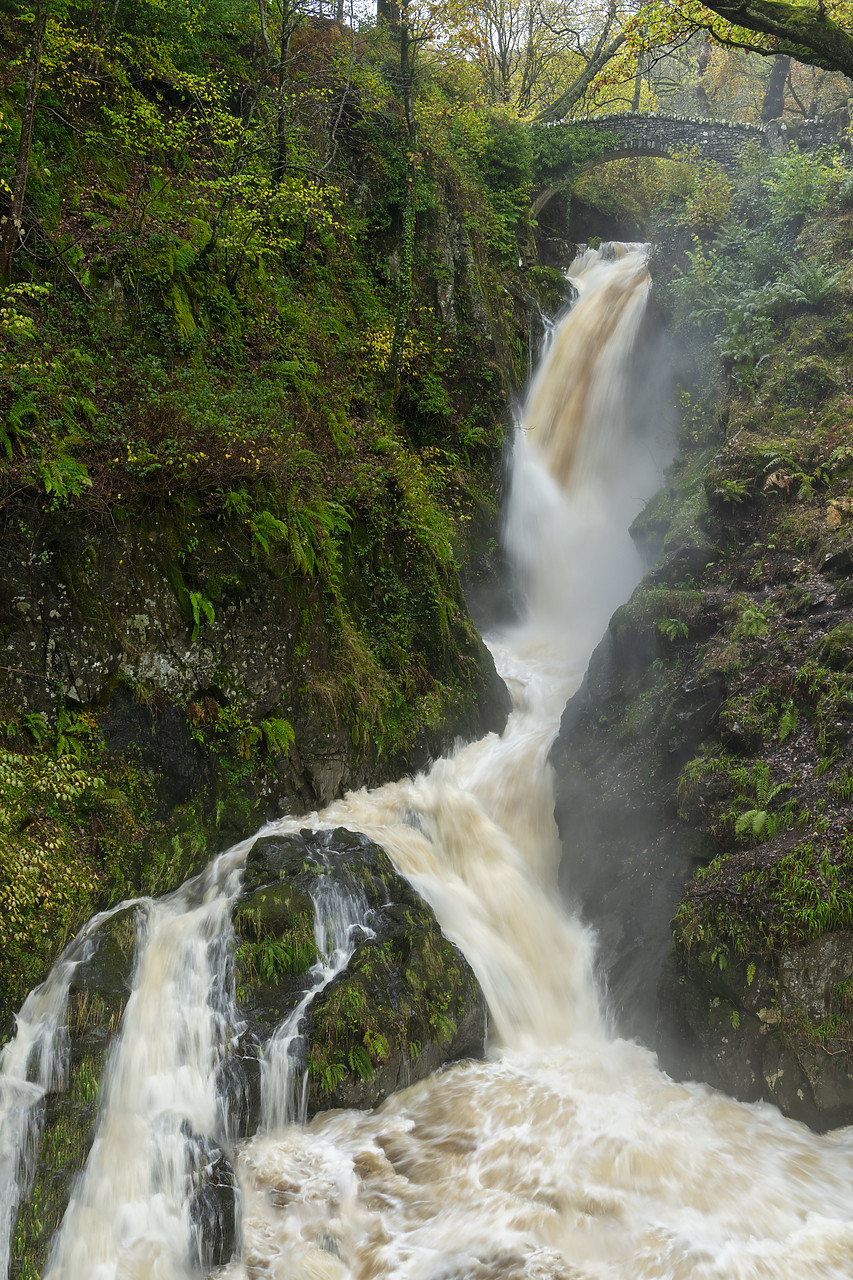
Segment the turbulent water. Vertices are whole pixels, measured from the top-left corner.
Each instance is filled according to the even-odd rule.
[[[463,949],[487,994],[492,1037],[486,1062],[460,1064],[394,1096],[375,1112],[335,1112],[302,1126],[288,1122],[299,1107],[287,1064],[274,1045],[268,1052],[264,1126],[236,1152],[242,1199],[241,1257],[220,1272],[221,1280],[646,1280],[848,1280],[853,1273],[853,1132],[816,1136],[768,1106],[744,1106],[700,1086],[678,1086],[657,1070],[653,1054],[611,1035],[595,978],[593,937],[557,896],[558,848],[547,756],[563,708],[611,614],[641,573],[626,527],[660,480],[659,422],[644,420],[631,357],[649,286],[641,250],[628,248],[605,261],[591,253],[574,265],[579,301],[560,328],[533,386],[515,447],[506,539],[526,606],[523,622],[489,641],[515,705],[507,728],[436,763],[427,775],[346,797],[320,814],[274,822],[265,832],[344,825],[376,838],[433,907],[446,933]],[[229,1121],[216,1097],[226,1011],[220,960],[229,940],[228,907],[250,839],[173,897],[151,906],[121,1035],[108,1067],[96,1141],[51,1256],[49,1280],[183,1280],[198,1273],[187,1204],[187,1132],[227,1143]],[[319,917],[338,921],[315,980],[345,962],[358,907],[314,905]],[[594,858],[595,850],[569,848],[568,859]]]

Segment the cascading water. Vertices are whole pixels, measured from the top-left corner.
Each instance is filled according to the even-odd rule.
[[[125,902],[94,917],[68,947],[43,984],[31,992],[17,1016],[17,1034],[0,1052],[0,1278],[9,1273],[11,1239],[18,1208],[28,1193],[34,1169],[34,1158],[41,1135],[44,1099],[48,1091],[61,1088],[67,1079],[68,1039],[65,1018],[69,989],[77,967],[88,959],[95,948],[100,926],[131,904]]]
[[[375,838],[433,907],[445,931],[466,952],[489,1001],[494,1039],[486,1062],[460,1064],[395,1095],[374,1112],[335,1112],[281,1128],[278,1114],[238,1151],[243,1243],[239,1258],[217,1273],[223,1280],[366,1280],[370,1277],[463,1280],[848,1280],[853,1271],[853,1137],[849,1130],[818,1137],[767,1106],[744,1106],[700,1086],[677,1086],[658,1071],[651,1053],[608,1035],[595,982],[593,938],[556,898],[557,847],[547,756],[561,712],[612,612],[642,571],[625,530],[660,476],[649,450],[655,431],[639,420],[631,395],[631,347],[649,285],[641,252],[629,249],[606,264],[594,253],[575,266],[580,300],[562,327],[531,391],[524,427],[516,439],[507,539],[528,605],[523,622],[490,642],[515,704],[505,734],[463,747],[424,775],[346,798],[318,815],[271,824],[264,833],[344,825]],[[53,1252],[50,1280],[197,1275],[185,1202],[186,1132],[215,1140],[228,1133],[213,1087],[230,1024],[216,965],[228,935],[228,906],[249,841],[223,855],[202,878],[153,909],[118,1047],[109,1064],[97,1137]],[[323,950],[346,955],[355,916]]]
[[[41,1129],[41,1106],[48,1089],[62,1086],[66,1074],[67,1040],[63,1024],[69,986],[78,961],[77,956],[67,955],[54,968],[46,982],[30,994],[19,1014],[17,1036],[0,1052],[0,1276],[7,1276],[10,1264],[10,1241],[16,1213],[23,1198],[28,1193],[33,1171],[32,1154],[37,1147]],[[83,959],[86,953],[80,948],[79,959]]]
[[[305,1121],[307,1110],[307,1074],[296,1053],[303,1043],[302,1026],[307,1009],[316,997],[337,975],[345,970],[354,952],[357,930],[361,937],[374,935],[367,923],[369,911],[363,892],[355,886],[350,890],[333,882],[328,876],[321,876],[311,895],[315,913],[314,938],[321,959],[310,969],[311,984],[288,1017],[284,1020],[266,1045],[263,1062],[261,1128],[267,1132],[280,1132],[288,1123]]]
[[[179,892],[151,905],[138,951],[131,993],[123,1017],[121,1034],[108,1059],[102,1086],[98,1125],[91,1150],[53,1247],[45,1274],[51,1280],[156,1276],[165,1280],[182,1280],[194,1273],[196,1260],[204,1252],[192,1219],[189,1195],[191,1166],[203,1164],[205,1142],[224,1138],[227,1127],[216,1076],[228,1047],[229,1023],[223,994],[231,929],[228,891],[237,887],[203,875],[188,883]]]

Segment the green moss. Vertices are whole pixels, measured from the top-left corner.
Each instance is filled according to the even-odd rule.
[[[687,639],[693,626],[701,619],[705,606],[705,600],[701,591],[688,588],[648,587],[642,586],[636,590],[628,603],[617,609],[610,622],[610,630],[617,639],[634,636],[649,637],[661,636],[674,643]]]
[[[456,1033],[466,987],[466,977],[456,952],[429,918],[429,912],[420,904],[409,908],[405,933],[396,933],[385,943],[368,942],[359,947],[346,975],[337,981],[312,1005],[312,1026],[308,1070],[321,1094],[330,1094],[350,1071],[367,1080],[395,1053],[409,1060],[417,1057],[427,1043],[447,1044]]]
[[[674,463],[667,473],[666,483],[646,505],[631,527],[632,536],[644,550],[649,560],[653,561],[683,546],[708,544],[710,560],[713,551],[703,526],[710,512],[705,487],[705,475],[716,450],[716,446],[695,451],[691,451]]]
[[[274,983],[280,977],[294,977],[306,974],[319,957],[314,935],[314,909],[310,899],[304,891],[286,883],[259,890],[240,905],[234,916],[235,931],[241,940],[237,949],[237,988],[241,999],[247,999],[251,990],[259,985]]]
[[[853,667],[853,623],[845,622],[835,627],[815,645],[814,652],[815,661],[830,671],[848,673]]]
[[[467,85],[425,67],[418,89],[439,105],[419,146],[408,341],[401,352],[400,394],[389,398],[385,386],[396,299],[385,265],[399,245],[409,147],[398,101],[381,75],[369,41],[354,68],[360,104],[328,170],[323,98],[298,82],[287,181],[273,182],[254,122],[233,113],[234,84],[264,83],[246,48],[230,48],[226,73],[219,42],[176,27],[166,63],[130,30],[108,51],[111,109],[76,121],[74,165],[67,167],[68,134],[41,121],[42,159],[63,181],[33,187],[34,211],[71,256],[20,253],[24,292],[6,300],[29,337],[9,333],[1,362],[4,420],[11,435],[0,488],[23,525],[17,545],[7,530],[6,559],[35,564],[66,587],[73,613],[65,665],[77,670],[74,646],[82,633],[104,639],[90,666],[109,670],[89,714],[96,721],[142,658],[151,656],[154,631],[194,650],[188,667],[204,671],[211,688],[136,682],[132,693],[158,718],[179,704],[194,742],[193,794],[176,802],[156,764],[107,752],[96,731],[74,733],[75,709],[63,732],[78,780],[70,797],[57,788],[59,739],[2,755],[14,778],[0,789],[11,808],[0,832],[0,1012],[18,1003],[87,914],[130,893],[168,891],[310,777],[311,747],[296,739],[311,725],[347,754],[348,777],[407,767],[457,732],[476,733],[493,676],[490,660],[466,613],[457,572],[494,533],[496,479],[509,367],[526,376],[528,326],[539,298],[552,307],[565,287],[559,273],[533,268],[519,287],[516,264],[532,233],[526,214],[534,162],[527,130],[484,108]],[[249,603],[267,597],[292,614],[293,646],[269,661],[297,673],[287,705],[242,688],[239,670],[208,670],[205,652]],[[169,104],[186,83],[170,60],[198,75],[212,97],[188,105],[180,124]],[[329,33],[310,43],[321,86],[342,50]],[[456,284],[452,316],[438,314],[434,257]],[[2,700],[20,707],[14,658],[0,674]],[[447,268],[449,214],[466,259]],[[604,144],[573,131],[575,160]],[[131,180],[141,148],[149,158],[145,191]],[[124,625],[139,607],[151,627],[146,638]],[[303,177],[324,168],[321,186]]]
[[[738,955],[773,953],[810,942],[822,934],[848,928],[853,924],[853,841],[847,837],[841,855],[813,840],[802,841],[792,850],[766,863],[745,858],[734,867],[724,856],[714,860],[697,881],[696,892],[689,892],[679,907],[674,924],[675,945],[684,953],[716,946],[731,946]]]

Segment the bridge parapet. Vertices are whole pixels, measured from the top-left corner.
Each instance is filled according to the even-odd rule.
[[[594,163],[600,163],[618,156],[637,155],[678,158],[692,153],[732,170],[749,146],[757,146],[764,150],[774,149],[768,131],[761,126],[702,118],[660,115],[653,113],[620,113],[615,115],[579,118],[568,121],[537,124],[536,128],[582,128],[587,131],[610,134],[619,140],[612,150],[600,155]]]

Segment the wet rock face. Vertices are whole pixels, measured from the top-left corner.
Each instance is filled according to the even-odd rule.
[[[191,1248],[195,1263],[204,1274],[227,1264],[232,1258],[238,1242],[239,1214],[239,1194],[236,1174],[224,1152],[216,1145],[187,1129],[187,1181],[189,1188],[189,1215],[191,1226]]]
[[[662,1065],[675,1076],[706,1080],[744,1099],[769,1101],[819,1130],[853,1121],[853,1034],[850,1026],[853,900],[853,840],[850,835],[853,720],[853,630],[850,620],[852,558],[846,471],[821,490],[773,491],[788,475],[767,471],[767,440],[746,435],[733,412],[728,439],[674,463],[669,486],[650,502],[631,530],[655,566],[613,618],[578,693],[568,705],[551,757],[556,771],[556,815],[565,847],[561,885],[598,931],[600,962],[620,1030],[657,1048]]]
[[[467,962],[441,933],[432,911],[395,870],[384,851],[363,835],[341,829],[259,838],[248,855],[243,893],[233,915],[238,938],[236,992],[246,1027],[241,1039],[244,1068],[242,1128],[249,1133],[257,1127],[259,1080],[256,1055],[312,982],[310,970],[320,957],[315,936],[317,885],[321,878],[361,902],[361,924],[352,925],[353,954],[346,968],[315,997],[302,1020],[303,1039],[294,1047],[307,1073],[307,1114],[334,1107],[372,1107],[393,1091],[423,1078],[450,1060],[482,1056],[486,1031],[485,999]]]
[[[600,962],[621,1030],[656,1047],[663,1068],[678,1078],[703,1079],[744,1100],[772,1100],[786,1113],[820,1130],[853,1122],[853,1033],[847,1008],[853,964],[853,935],[839,925],[850,897],[846,832],[849,828],[847,672],[851,629],[831,604],[843,590],[816,573],[800,585],[780,562],[766,623],[742,591],[692,593],[659,591],[657,572],[649,575],[629,605],[618,611],[579,692],[567,707],[552,758],[557,773],[556,812],[564,843],[563,888],[598,930]],[[823,903],[831,917],[827,931],[811,940],[807,905]],[[795,674],[806,669],[816,686],[809,696]]]
[[[656,625],[657,617],[703,632],[719,603],[692,592],[652,590],[639,589],[630,603],[616,612],[607,633],[592,658],[582,686],[566,708],[550,758],[556,772],[555,813],[564,848],[560,883],[565,895],[597,929],[599,961],[621,1032],[654,1045],[658,1012],[656,986],[672,946],[670,923],[684,889],[703,851],[700,840],[679,821],[669,792],[681,766],[714,728],[726,691],[726,680],[718,670],[675,680],[659,689],[658,669],[673,644]]]
[[[668,965],[661,987],[661,1020],[664,1031],[657,1050],[662,1067],[679,1078],[703,1079],[745,1101],[772,1100],[787,1114],[822,1131],[853,1122],[853,1074],[847,1049],[853,1034],[853,932],[837,932],[759,962],[737,957],[709,957],[690,956],[682,966]]]
[[[345,789],[371,785],[422,768],[460,734],[470,738],[504,726],[510,699],[487,651],[469,623],[458,583],[445,584],[455,616],[441,654],[436,647],[437,627],[425,623],[417,639],[425,645],[427,667],[460,689],[445,725],[422,728],[383,759],[356,742],[359,733],[312,694],[312,682],[327,683],[340,661],[329,640],[336,627],[326,611],[318,580],[293,575],[286,559],[257,562],[247,546],[230,549],[214,519],[197,520],[200,543],[191,563],[185,561],[185,533],[177,522],[153,517],[117,532],[22,509],[19,531],[7,531],[7,554],[0,565],[0,702],[22,714],[42,714],[52,724],[59,704],[95,713],[108,750],[138,761],[154,781],[161,815],[204,794],[212,804],[221,794],[214,729],[227,723],[228,715],[257,726],[270,717],[288,721],[296,741],[275,752],[275,767],[257,768],[244,791],[260,795],[258,822],[268,813],[296,812],[326,804]],[[354,611],[364,608],[364,583],[350,582]],[[196,573],[202,574],[207,610],[199,613],[199,591],[191,591]],[[214,552],[228,559],[212,574]]]

